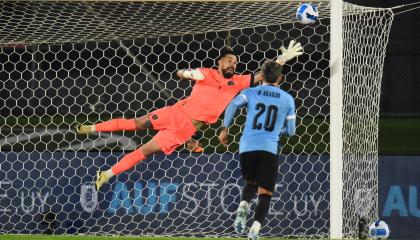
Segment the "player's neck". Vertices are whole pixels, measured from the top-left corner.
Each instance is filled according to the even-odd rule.
[[[277,87],[278,85],[274,83],[263,82],[262,84],[263,86],[267,85],[268,86],[272,86]]]

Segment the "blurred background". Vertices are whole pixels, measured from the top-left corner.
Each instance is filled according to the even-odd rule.
[[[380,154],[403,155],[420,155],[420,46],[420,34],[418,30],[420,29],[420,9],[418,8],[399,14],[400,10],[397,9],[391,29],[384,66],[384,71],[381,90],[380,113],[379,142],[379,150]],[[349,0],[348,2],[366,6],[381,7],[394,7],[420,2],[416,0]]]

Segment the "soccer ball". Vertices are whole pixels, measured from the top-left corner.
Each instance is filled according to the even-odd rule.
[[[306,3],[299,6],[296,13],[296,17],[299,22],[303,24],[310,24],[314,23],[317,19],[318,17],[318,13],[317,6],[313,4]]]
[[[388,238],[390,234],[390,230],[388,226],[385,222],[381,220],[377,220],[370,225],[369,230],[369,237],[373,239],[382,239],[380,240],[386,239]]]

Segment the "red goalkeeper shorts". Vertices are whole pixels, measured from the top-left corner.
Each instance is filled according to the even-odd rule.
[[[182,108],[175,105],[162,108],[151,112],[148,116],[151,122],[153,129],[159,131],[153,138],[157,143],[160,147],[163,152],[168,155],[172,153],[177,147],[183,144],[189,140],[193,136],[196,131],[196,129],[192,123],[192,120],[183,112]]]

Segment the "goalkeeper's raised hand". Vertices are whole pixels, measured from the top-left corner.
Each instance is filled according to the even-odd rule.
[[[184,70],[180,70],[183,71],[179,74],[182,79],[189,79],[191,80],[200,81],[204,79],[204,76],[199,69],[186,69]]]
[[[283,65],[288,61],[294,58],[303,54],[303,49],[300,43],[293,40],[291,40],[286,50],[283,45],[280,49],[280,51],[283,53],[277,58],[276,62],[281,65]]]

